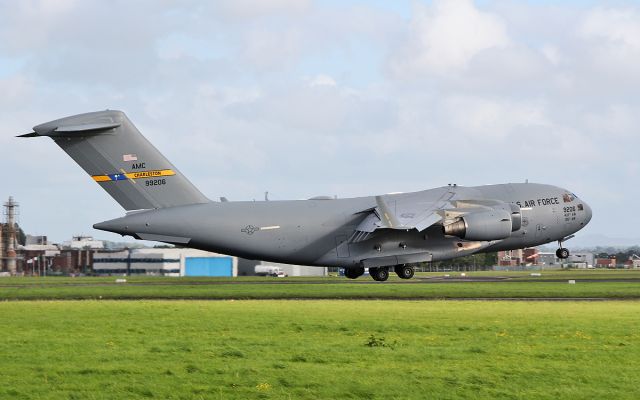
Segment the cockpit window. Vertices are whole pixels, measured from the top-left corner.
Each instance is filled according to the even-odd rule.
[[[563,195],[563,199],[564,203],[569,203],[575,200],[576,196],[572,193],[566,193]]]

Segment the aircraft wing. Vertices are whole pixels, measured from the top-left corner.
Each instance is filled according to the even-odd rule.
[[[499,200],[487,199],[459,199],[455,192],[448,190],[435,196],[426,196],[416,193],[405,195],[383,195],[375,197],[376,206],[360,212],[368,215],[359,223],[350,239],[353,244],[366,240],[377,230],[383,229],[404,230],[410,230],[414,229],[421,232],[435,224],[450,225],[465,216],[473,215],[478,216],[485,212],[502,210],[510,215],[518,230],[520,226],[519,218],[520,212],[518,207]]]
[[[409,230],[414,229],[421,231],[443,220],[443,215],[442,210],[451,207],[450,198],[446,193],[442,197],[434,201],[426,201],[413,197],[395,198],[392,196],[376,196],[376,206],[368,210],[363,211],[368,213],[358,226],[352,238],[352,242],[357,242],[365,240],[375,231],[379,229]]]
[[[377,205],[374,210],[374,214],[378,217],[379,222],[375,224],[377,229],[382,228],[402,230],[417,229],[415,230],[422,231],[437,222],[441,221],[441,217],[436,211],[440,210],[450,204],[446,201],[440,201],[423,203],[412,201],[392,200],[388,200],[383,196],[377,196],[376,201]]]

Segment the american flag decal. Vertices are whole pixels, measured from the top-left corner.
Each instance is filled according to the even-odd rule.
[[[136,154],[124,154],[123,157],[123,161],[127,162],[130,161],[137,161],[138,159]]]

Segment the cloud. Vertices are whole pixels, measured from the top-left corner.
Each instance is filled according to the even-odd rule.
[[[463,95],[454,95],[444,99],[443,104],[444,111],[452,129],[475,141],[502,141],[512,135],[519,135],[523,130],[547,128],[551,125],[543,106],[530,102],[517,102],[500,99],[490,99],[482,97]]]
[[[13,135],[27,132],[32,125],[70,114],[108,108],[123,109],[146,136],[207,195],[243,199],[261,198],[268,189],[273,199],[304,198],[319,194],[350,196],[423,189],[451,182],[470,185],[527,179],[558,184],[579,192],[603,217],[593,223],[600,230],[610,229],[623,213],[610,209],[606,193],[617,193],[620,179],[632,181],[638,177],[637,149],[640,124],[640,38],[640,7],[604,7],[573,3],[439,1],[414,4],[404,15],[376,2],[256,1],[188,2],[158,1],[66,1],[0,2],[0,145],[6,153],[3,168],[21,172],[4,176],[0,196],[15,195],[23,206],[22,225],[62,240],[74,233],[86,232],[94,221],[120,216],[122,210],[49,140],[14,140]],[[94,207],[51,207],[47,204],[77,204],[77,198]],[[640,196],[640,188],[629,184],[627,197]]]
[[[404,78],[431,73],[439,75],[444,75],[464,69],[474,56],[488,49],[506,47],[510,42],[504,25],[499,17],[490,13],[481,11],[469,0],[455,0],[453,1],[436,1],[432,7],[416,5],[415,14],[411,21],[406,45],[401,47],[391,63],[391,70],[394,76]]]
[[[318,86],[336,86],[337,84],[335,80],[331,76],[324,74],[319,74],[309,80],[309,84],[311,87]]]
[[[640,50],[640,11],[633,8],[618,9],[612,8],[596,8],[588,12],[579,28],[579,32],[585,37],[590,38],[599,38],[608,42],[624,46],[637,51]]]
[[[275,15],[279,16],[283,14],[294,15],[308,11],[313,3],[309,0],[222,0],[213,5],[214,9],[218,14],[222,14],[231,17],[246,19],[252,19],[258,17],[271,16]]]

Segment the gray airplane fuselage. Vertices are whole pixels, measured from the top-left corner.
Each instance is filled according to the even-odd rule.
[[[481,252],[524,248],[559,240],[558,257],[567,258],[570,253],[561,244],[590,221],[591,211],[588,205],[566,189],[549,185],[527,183],[464,187],[454,185],[416,192],[343,199],[317,198],[306,200],[246,202],[212,202],[145,138],[122,111],[107,110],[75,115],[43,123],[20,137],[49,137],[86,171],[91,178],[128,212],[126,216],[96,224],[95,228],[141,239],[159,241],[254,259],[294,264],[346,267],[346,277],[357,278],[367,269],[374,280],[385,281],[390,267],[404,280],[414,275],[413,265],[420,262],[444,260]]]
[[[309,265],[350,267],[361,266],[363,260],[383,260],[376,265],[400,263],[404,260],[425,261],[444,260],[476,253],[529,247],[564,239],[583,228],[591,219],[591,210],[585,202],[573,196],[568,200],[569,191],[555,186],[530,183],[513,183],[473,187],[449,186],[417,192],[385,195],[388,199],[402,200],[407,197],[416,202],[431,202],[446,195],[449,199],[491,199],[519,205],[522,218],[521,226],[506,239],[490,241],[470,241],[444,234],[442,225],[433,225],[421,232],[414,229],[402,230],[377,230],[365,241],[351,242],[354,232],[366,215],[361,211],[376,207],[375,196],[343,199],[320,199],[316,200],[213,202],[171,207],[131,213],[125,217],[96,224],[95,228],[143,239],[163,241],[253,259]]]

